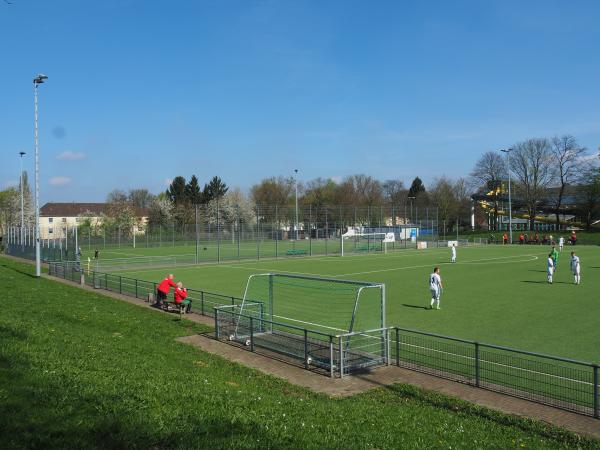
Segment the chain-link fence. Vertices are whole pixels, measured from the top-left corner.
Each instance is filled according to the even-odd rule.
[[[194,263],[309,255],[337,255],[342,253],[342,235],[350,230],[358,234],[394,233],[395,241],[385,245],[386,251],[415,246],[417,241],[437,242],[440,237],[454,238],[446,235],[447,223],[438,220],[438,208],[423,208],[404,206],[302,206],[298,208],[285,206],[224,207],[199,205],[178,220],[159,224],[150,222],[134,226],[121,227],[113,223],[71,226],[61,224],[40,229],[42,258],[46,260],[59,260],[74,259],[79,247],[84,252],[124,251],[128,256],[145,255],[191,255]],[[20,227],[10,227],[5,240],[8,253],[29,258],[34,256],[33,228],[27,230],[23,239]],[[351,252],[382,252],[383,246],[360,245],[347,247]],[[134,249],[142,249],[137,254]]]

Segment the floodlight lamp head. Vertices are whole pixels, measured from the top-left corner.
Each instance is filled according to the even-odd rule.
[[[48,78],[46,75],[42,74],[38,74],[33,80],[33,83],[37,85],[38,84],[42,84]]]
[[[27,152],[21,151],[20,150],[19,154],[22,158],[26,153]]]

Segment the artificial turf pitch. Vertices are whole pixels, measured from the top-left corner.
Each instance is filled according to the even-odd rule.
[[[546,284],[546,259],[550,249],[546,246],[476,246],[459,248],[457,264],[450,264],[450,249],[401,250],[384,254],[350,254],[344,257],[306,257],[271,259],[256,261],[232,261],[194,266],[120,271],[125,276],[158,282],[167,272],[171,272],[188,287],[237,296],[242,296],[249,275],[270,272],[299,274],[386,283],[386,325],[393,325],[590,362],[600,363],[600,351],[597,346],[600,311],[600,248],[593,246],[566,247],[560,257],[553,285]],[[440,311],[429,310],[428,276],[435,266],[440,266],[444,287]],[[570,253],[573,248],[581,259],[582,283],[574,286],[569,267]],[[325,304],[314,312],[314,322],[319,322],[328,311]],[[128,249],[130,255],[144,255],[149,251],[158,254],[156,249]],[[173,248],[162,248],[162,254],[173,254]],[[181,255],[186,247],[175,248]],[[117,255],[103,254],[103,258]]]

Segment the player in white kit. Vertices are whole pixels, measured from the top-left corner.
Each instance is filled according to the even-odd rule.
[[[580,284],[581,277],[580,274],[580,262],[579,257],[575,255],[575,252],[571,252],[571,270],[573,274],[574,278],[574,283],[576,284]]]
[[[456,244],[453,244],[451,248],[451,262],[454,263],[456,262],[456,257],[457,253],[456,248]]]
[[[548,255],[547,266],[547,282],[552,285],[553,281],[554,265],[554,261],[551,254]]]
[[[563,251],[564,243],[564,237],[561,236],[559,239],[559,249],[561,253]]]
[[[440,297],[443,287],[441,278],[439,274],[439,267],[435,267],[433,273],[429,277],[429,285],[431,296],[431,300],[430,309],[433,309],[435,303],[436,309],[440,310]]]

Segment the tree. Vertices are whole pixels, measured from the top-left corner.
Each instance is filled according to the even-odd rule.
[[[454,186],[452,181],[443,175],[442,177],[435,179],[429,193],[431,201],[438,209],[438,220],[449,226],[450,221],[456,217],[456,202]]]
[[[529,230],[533,229],[538,205],[546,193],[546,190],[552,180],[553,170],[553,161],[549,143],[547,139],[541,138],[533,138],[515,145],[511,154],[511,169],[517,179],[517,190],[520,194],[525,204],[529,217]]]
[[[214,199],[217,199],[224,196],[227,192],[229,188],[227,186],[218,176],[214,176],[208,184],[205,184],[203,192],[204,201],[207,203]]]
[[[149,207],[148,212],[148,226],[151,227],[166,226],[172,223],[172,205],[170,201],[166,195],[158,195],[152,202]]]
[[[578,146],[576,139],[572,135],[555,136],[551,142],[551,152],[555,173],[556,180],[559,184],[557,193],[554,199],[554,208],[557,227],[560,227],[560,212],[566,187],[572,184],[580,173],[581,165],[581,157],[585,155],[586,149]]]
[[[305,205],[311,205],[318,209],[324,206],[334,204],[335,190],[337,187],[336,183],[330,179],[316,178],[316,179],[309,181],[303,190],[303,194],[299,201]]]
[[[408,196],[417,198],[419,194],[427,192],[424,185],[421,179],[418,176],[412,181],[411,186],[409,189]]]
[[[20,224],[20,193],[18,189],[13,187],[0,191],[0,235],[6,235],[9,226],[14,226],[16,223]]]
[[[392,205],[398,205],[404,202],[406,198],[408,192],[404,186],[403,181],[399,180],[387,180],[382,183],[382,188],[385,200]]]
[[[128,200],[134,208],[145,209],[149,208],[155,196],[146,189],[142,188],[137,189],[130,189],[128,193]]]
[[[507,179],[507,171],[505,161],[498,152],[488,151],[482,155],[475,165],[471,173],[474,184],[483,189],[489,194],[492,201],[493,209],[493,230],[497,229],[498,221],[498,216],[499,196],[502,190],[502,181]]]
[[[263,206],[282,206],[291,203],[295,185],[295,180],[291,177],[286,178],[281,176],[279,177],[273,177],[265,179],[251,188],[251,197],[255,204]]]
[[[186,188],[186,179],[182,176],[176,176],[172,181],[168,188],[166,192],[168,199],[175,205],[184,205],[187,203]]]
[[[594,220],[600,213],[600,168],[593,166],[582,171],[579,178],[579,183],[576,189],[576,194],[578,202],[578,208],[580,212],[588,230],[590,229]]]
[[[103,221],[103,228],[109,228],[113,227],[119,230],[125,236],[129,236],[133,231],[133,226],[136,221],[135,213],[126,193],[121,190],[116,189],[107,194],[108,212],[108,220]]]
[[[185,188],[185,194],[189,202],[193,205],[197,205],[203,203],[203,195],[201,191],[199,186],[198,179],[195,175],[193,175]]]
[[[456,203],[456,215],[459,220],[459,222],[461,218],[467,218],[470,216],[471,200],[470,195],[469,184],[466,179],[461,177],[453,183],[453,187],[454,195]]]

